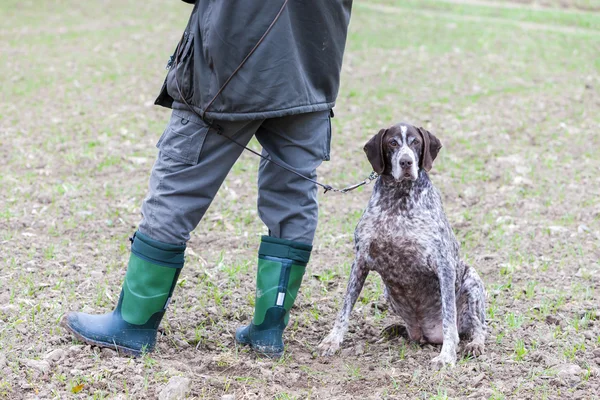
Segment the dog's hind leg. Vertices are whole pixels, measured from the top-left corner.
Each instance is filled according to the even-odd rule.
[[[362,289],[369,272],[365,262],[361,257],[357,257],[352,266],[350,275],[350,279],[347,288],[342,308],[339,313],[333,328],[330,332],[319,345],[320,354],[326,356],[334,354],[339,348],[345,334],[348,328],[349,318],[354,305]]]
[[[486,308],[486,292],[482,281],[474,268],[467,266],[457,301],[459,335],[467,337],[471,340],[465,347],[465,352],[472,355],[477,356],[483,354],[485,346],[485,339],[487,334],[487,330],[485,318]]]

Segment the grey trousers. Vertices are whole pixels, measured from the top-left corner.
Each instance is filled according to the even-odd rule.
[[[175,109],[167,126],[157,145],[159,152],[151,173],[148,193],[142,205],[142,219],[138,229],[153,239],[172,244],[184,244],[189,240],[191,231],[198,225],[230,170],[243,150],[208,127],[197,115],[190,111]],[[263,120],[239,121],[214,121],[224,129],[222,133],[245,145],[255,136],[263,148],[263,154],[311,178],[316,180],[316,168],[325,160],[329,159],[331,133],[330,112],[324,111]],[[258,178],[258,213],[272,236],[312,245],[318,217],[317,186],[265,160],[261,160]]]

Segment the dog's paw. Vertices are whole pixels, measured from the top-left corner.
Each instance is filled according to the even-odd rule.
[[[331,333],[318,345],[319,352],[321,356],[330,356],[334,354],[340,347],[342,340],[342,336],[341,338],[339,334]]]
[[[431,360],[430,364],[434,369],[439,370],[446,367],[453,367],[455,366],[456,358],[446,353],[442,352],[436,357]]]
[[[485,347],[484,343],[474,341],[469,343],[465,346],[464,352],[475,357],[482,355],[484,352]]]

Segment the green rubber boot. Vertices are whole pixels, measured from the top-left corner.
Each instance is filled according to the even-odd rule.
[[[255,310],[253,319],[250,325],[238,329],[235,336],[237,343],[249,345],[260,354],[277,359],[283,355],[284,349],[282,334],[289,321],[289,312],[295,302],[311,252],[313,246],[287,240],[263,236],[259,250],[256,290]]]
[[[185,245],[171,245],[154,240],[137,231],[132,240],[131,253],[122,290],[115,311],[101,315],[94,315],[78,312],[70,312],[63,317],[61,324],[78,339],[88,344],[115,349],[123,353],[136,356],[154,349],[158,327],[169,303],[177,280],[184,263]]]

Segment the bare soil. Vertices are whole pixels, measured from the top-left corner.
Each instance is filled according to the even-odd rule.
[[[462,247],[463,257],[478,270],[487,286],[489,335],[485,354],[477,358],[462,357],[454,369],[431,371],[428,361],[439,353],[439,347],[383,338],[380,331],[400,320],[387,311],[380,278],[371,275],[352,315],[350,330],[339,354],[328,358],[317,356],[316,347],[331,327],[342,301],[352,257],[353,230],[370,195],[371,186],[346,195],[321,194],[320,222],[313,256],[285,337],[287,348],[282,361],[263,359],[234,343],[233,332],[252,318],[256,249],[264,229],[255,211],[257,160],[247,153],[240,158],[188,245],[186,264],[154,353],[135,359],[78,343],[57,324],[66,311],[108,312],[118,298],[128,256],[128,237],[135,231],[158,141],[170,113],[152,105],[165,73],[162,68],[178,39],[190,8],[182,2],[78,2],[44,3],[10,0],[0,5],[0,64],[5,72],[0,81],[0,399],[77,398],[155,399],[175,376],[189,379],[185,397],[252,399],[598,399],[600,391],[600,324],[598,313],[600,282],[600,173],[600,33],[597,13],[548,14],[522,15],[522,8],[498,7],[504,13],[492,18],[482,10],[479,20],[442,7],[432,15],[430,5],[385,1],[388,13],[368,2],[355,2],[343,73],[343,85],[335,112],[332,161],[319,168],[320,179],[339,186],[362,180],[371,172],[361,147],[380,128],[402,120],[427,127],[445,144],[432,172],[432,180],[443,194],[446,211]],[[600,8],[595,1],[537,2],[531,13],[564,6],[588,10]],[[526,24],[541,24],[554,29],[529,29]]]

